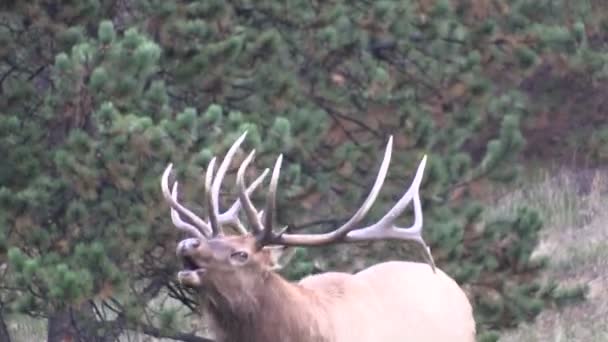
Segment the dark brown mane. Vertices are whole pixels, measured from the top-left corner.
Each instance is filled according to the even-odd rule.
[[[319,325],[313,311],[317,306],[305,301],[304,290],[290,284],[278,275],[268,271],[265,277],[261,277],[259,282],[254,285],[254,289],[227,289],[220,286],[214,286],[201,293],[207,305],[207,313],[211,315],[217,332],[218,342],[258,342],[279,341],[302,342],[329,342],[330,340],[322,337]]]

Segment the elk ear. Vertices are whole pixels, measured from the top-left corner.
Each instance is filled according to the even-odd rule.
[[[285,267],[291,260],[295,254],[296,250],[296,247],[276,246],[267,246],[263,248],[267,254],[269,258],[269,267],[273,270],[279,270]]]

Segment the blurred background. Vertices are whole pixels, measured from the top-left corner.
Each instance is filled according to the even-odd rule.
[[[174,253],[179,237],[160,192],[160,177],[168,162],[174,162],[183,185],[183,201],[202,214],[202,176],[211,157],[222,156],[241,132],[249,131],[244,148],[259,151],[249,180],[283,153],[285,158],[279,186],[278,221],[299,232],[327,231],[343,222],[356,210],[373,184],[389,135],[395,138],[390,174],[368,220],[378,219],[409,186],[416,166],[425,153],[429,158],[422,188],[425,236],[437,264],[461,284],[474,304],[480,341],[608,341],[608,212],[602,210],[608,191],[608,3],[598,0],[379,0],[372,1],[258,0],[43,0],[33,1],[1,0],[0,9],[0,341],[209,341],[205,318],[196,317],[192,294],[175,281],[179,266]],[[292,280],[327,270],[357,271],[376,262],[393,259],[422,260],[419,251],[406,243],[375,243],[300,250],[282,274]],[[235,161],[222,189],[224,208],[234,200]],[[261,203],[266,189],[255,192],[256,203]],[[410,212],[400,222],[409,223]]]

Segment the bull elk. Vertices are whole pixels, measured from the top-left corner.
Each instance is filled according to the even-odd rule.
[[[168,165],[161,179],[162,192],[171,209],[172,221],[176,227],[192,236],[178,243],[177,256],[183,260],[183,270],[177,274],[180,283],[195,290],[212,318],[217,341],[234,342],[346,342],[393,341],[471,342],[475,340],[475,323],[470,303],[466,295],[454,280],[437,268],[421,233],[423,222],[419,191],[427,156],[422,159],[410,188],[377,223],[361,228],[360,223],[378,196],[387,172],[392,150],[392,136],[389,140],[375,183],[363,204],[347,222],[329,233],[315,234],[289,234],[283,229],[273,230],[277,186],[282,160],[281,154],[274,165],[264,210],[257,211],[249,196],[263,181],[269,170],[265,171],[247,187],[243,176],[254,155],[254,150],[241,163],[236,176],[238,198],[228,210],[220,213],[219,204],[220,186],[233,157],[245,137],[246,132],[232,145],[215,174],[216,157],[209,162],[204,181],[207,218],[202,219],[178,202],[178,184],[176,180],[170,190],[169,179],[173,164]],[[380,263],[354,274],[331,272],[309,276],[296,283],[289,282],[276,273],[279,252],[294,246],[312,246],[382,240],[413,240],[425,249],[427,263],[394,261]],[[413,226],[406,228],[396,227],[395,221],[412,201],[415,215]],[[222,227],[233,227],[242,234],[225,235]],[[250,233],[239,218],[241,209],[245,215]]]

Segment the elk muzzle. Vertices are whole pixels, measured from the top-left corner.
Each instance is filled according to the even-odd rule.
[[[198,238],[189,238],[181,241],[178,245],[176,251],[177,256],[181,258],[183,263],[183,270],[178,273],[178,280],[183,285],[193,287],[201,286],[202,282],[202,278],[206,271],[206,261],[210,256],[209,250],[202,245],[206,243]]]
[[[178,244],[177,248],[176,253],[178,257],[185,257],[197,252],[201,244],[201,240],[197,238],[189,238],[184,240],[183,240]]]

